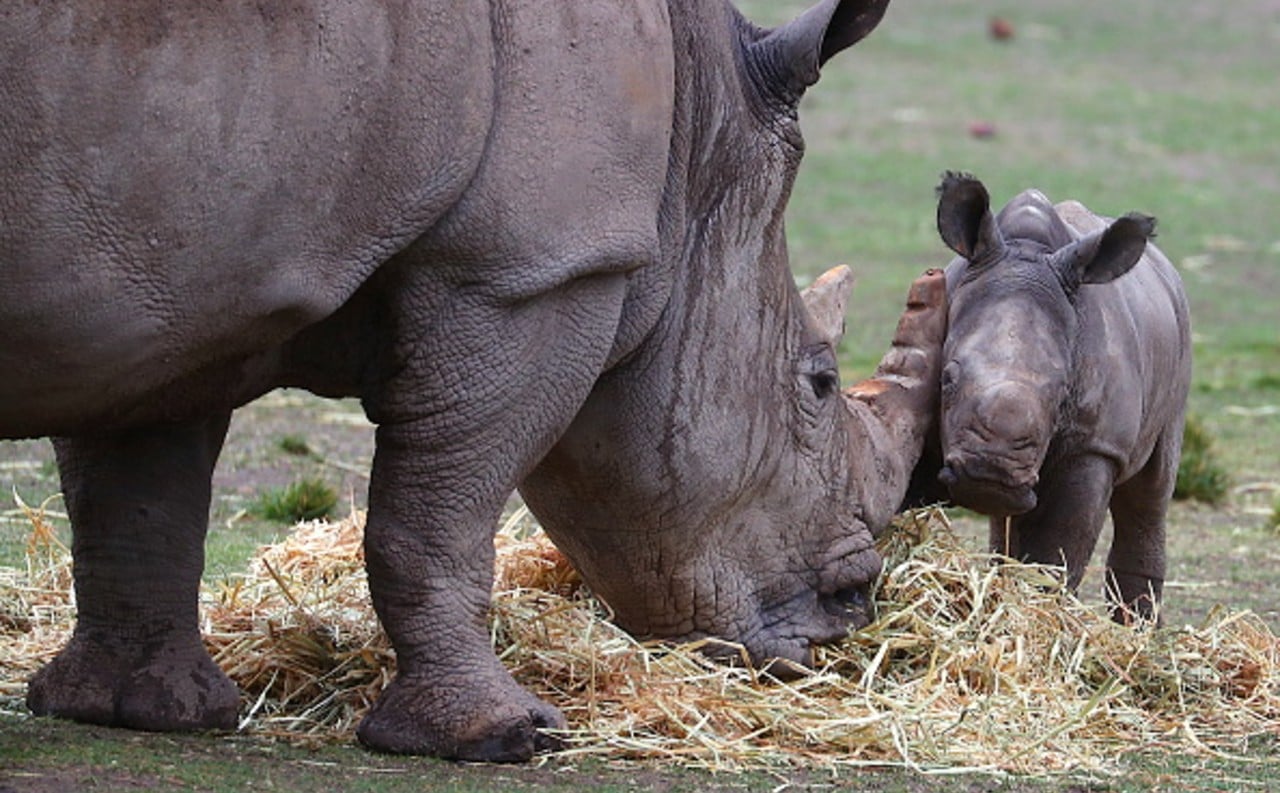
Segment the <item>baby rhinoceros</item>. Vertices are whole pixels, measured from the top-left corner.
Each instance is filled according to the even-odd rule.
[[[985,185],[967,174],[947,173],[938,189],[937,225],[944,242],[959,255],[946,270],[951,313],[943,357],[941,434],[943,467],[938,477],[955,503],[990,516],[991,550],[1032,562],[1066,565],[1069,587],[1078,587],[1110,508],[1115,533],[1107,562],[1106,591],[1116,621],[1157,618],[1165,570],[1165,519],[1178,468],[1191,367],[1189,312],[1179,276],[1170,262],[1151,242],[1156,221],[1138,213],[1109,221],[1071,200],[1054,205],[1036,189],[1022,192],[993,217]]]

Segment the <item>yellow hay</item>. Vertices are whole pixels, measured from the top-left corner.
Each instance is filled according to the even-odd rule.
[[[520,682],[563,709],[568,719],[564,755],[663,760],[717,769],[898,765],[921,769],[978,769],[1033,773],[1061,770],[1112,771],[1123,753],[1154,748],[1204,754],[1242,751],[1248,737],[1280,733],[1280,644],[1265,624],[1253,614],[1218,612],[1200,629],[1137,629],[1114,625],[1098,607],[1085,606],[1061,588],[1059,570],[1015,563],[966,550],[939,510],[906,515],[881,544],[888,563],[878,591],[880,617],[875,623],[817,654],[817,671],[787,684],[746,668],[707,660],[697,647],[639,643],[612,625],[571,567],[522,512],[499,531],[491,629],[495,650]],[[303,523],[283,542],[259,550],[247,574],[206,589],[202,611],[209,650],[244,692],[243,730],[310,740],[348,740],[361,716],[393,674],[395,659],[369,605],[361,548],[363,516],[356,514],[337,524]],[[72,621],[69,563],[34,510],[33,560],[27,571],[5,571],[0,583],[2,693],[18,695],[24,679],[64,642]]]
[[[26,679],[53,657],[69,635],[75,613],[69,550],[58,540],[53,527],[46,516],[47,501],[38,508],[29,507],[14,491],[14,499],[32,526],[26,548],[26,569],[0,567],[0,696],[18,696],[24,693]]]

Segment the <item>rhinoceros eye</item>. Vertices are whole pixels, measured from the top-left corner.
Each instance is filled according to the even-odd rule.
[[[834,369],[829,369],[815,374],[812,379],[812,383],[815,394],[820,398],[825,398],[836,392],[839,386],[839,378],[838,371]]]
[[[836,392],[839,387],[839,376],[838,365],[833,351],[828,345],[824,344],[813,347],[807,351],[802,365],[802,374],[808,381],[815,395],[820,398],[824,398]]]

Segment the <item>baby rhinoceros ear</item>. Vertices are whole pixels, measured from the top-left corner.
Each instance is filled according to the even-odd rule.
[[[990,210],[990,197],[983,183],[971,175],[959,172],[946,172],[938,188],[937,227],[943,242],[960,256],[975,264],[989,264],[999,259],[1004,249],[1003,238]]]
[[[1064,283],[1073,288],[1082,284],[1103,284],[1122,276],[1135,266],[1142,256],[1149,240],[1155,236],[1156,218],[1138,213],[1129,213],[1113,222],[1104,230],[1085,236],[1055,253],[1052,262],[1059,272]]]

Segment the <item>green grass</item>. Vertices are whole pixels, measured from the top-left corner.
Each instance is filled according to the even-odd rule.
[[[1265,7],[1257,1],[1201,10],[1187,3],[1146,0],[1083,12],[1078,4],[1042,1],[979,7],[936,0],[891,5],[881,30],[832,62],[807,97],[800,117],[810,143],[787,218],[794,265],[804,279],[837,262],[849,262],[859,277],[842,358],[851,374],[870,370],[892,329],[892,317],[911,277],[926,266],[941,266],[950,258],[933,231],[933,186],[944,169],[970,170],[986,181],[998,205],[1026,187],[1037,186],[1055,200],[1075,198],[1108,215],[1139,209],[1160,218],[1160,245],[1183,269],[1195,317],[1199,360],[1230,360],[1240,349],[1270,344],[1250,372],[1276,371],[1280,356],[1276,342],[1275,295],[1280,292],[1280,254],[1273,212],[1280,203],[1280,177],[1275,168],[1275,141],[1280,139],[1280,98]],[[1001,13],[1013,20],[1019,33],[1005,44],[986,37],[987,14]],[[800,4],[745,4],[773,21],[788,17]],[[982,141],[968,135],[968,124],[977,119],[995,124],[996,137]]]
[[[1183,435],[1182,453],[1174,491],[1174,498],[1195,500],[1217,505],[1227,498],[1230,476],[1218,461],[1213,440],[1199,417],[1192,415],[1187,417]]]
[[[329,516],[337,504],[339,495],[329,485],[320,479],[307,477],[296,481],[283,488],[269,490],[261,494],[249,511],[267,520],[290,524],[306,520],[314,520]]]
[[[313,458],[317,456],[316,452],[312,449],[304,437],[297,434],[289,434],[280,438],[278,442],[278,447],[285,453],[297,457]]]
[[[472,768],[429,758],[393,758],[367,753],[354,746],[324,746],[308,748],[228,735],[183,736],[134,733],[45,720],[35,721],[0,717],[0,790],[7,790],[4,768],[22,766],[17,790],[78,790],[145,790],[160,793],[197,790],[209,793],[237,793],[248,790],[337,791],[393,793],[434,789],[456,791],[532,790],[569,791],[585,789],[620,791],[629,789],[625,782],[597,785],[585,774],[540,772],[477,766]],[[677,786],[670,789],[697,789]]]
[[[1018,793],[1138,793],[1148,791],[1235,791],[1266,788],[1256,783],[1275,772],[1275,738],[1252,740],[1243,758],[1213,760],[1156,752],[1136,753],[1125,760],[1126,773],[1121,777],[1094,778],[1086,775],[1056,775],[1043,778],[1015,778],[979,774],[926,776],[903,770],[875,769],[848,771],[835,778],[829,773],[794,771],[777,774],[711,774],[682,770],[668,763],[609,764],[596,760],[507,767],[371,754],[352,745],[306,747],[234,735],[175,735],[151,734],[0,714],[0,789],[44,791],[63,790],[143,790],[159,793],[199,790],[208,793],[238,793],[249,790],[284,790],[302,793],[338,791],[392,793],[427,790],[469,791],[599,791],[605,793],[641,790],[680,792],[758,791],[801,790],[864,790],[879,793],[971,793],[976,790]]]

